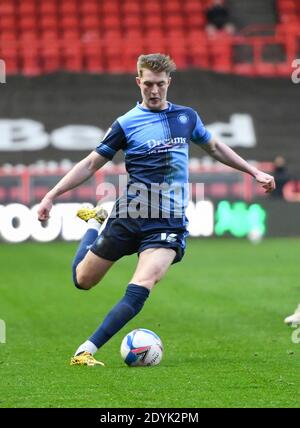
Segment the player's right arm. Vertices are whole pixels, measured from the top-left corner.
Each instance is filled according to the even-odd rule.
[[[39,206],[38,211],[38,219],[41,221],[46,221],[49,217],[50,212],[54,201],[57,197],[74,188],[75,188],[87,180],[94,175],[96,171],[104,165],[109,159],[94,151],[85,158],[78,163],[57,183],[55,187],[48,192],[42,200]]]

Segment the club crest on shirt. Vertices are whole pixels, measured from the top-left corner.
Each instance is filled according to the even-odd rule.
[[[186,114],[182,113],[177,116],[178,121],[182,124],[187,124],[189,120],[189,118]]]

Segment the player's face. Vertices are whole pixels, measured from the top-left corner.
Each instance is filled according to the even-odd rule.
[[[142,106],[147,108],[151,110],[162,110],[167,108],[167,93],[168,89],[171,79],[166,72],[161,72],[157,73],[147,69],[143,69],[142,77],[137,77],[136,79],[137,83],[141,90],[142,98],[143,99]]]

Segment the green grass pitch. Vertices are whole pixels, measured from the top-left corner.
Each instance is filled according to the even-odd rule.
[[[89,292],[80,291],[71,285],[70,264],[77,245],[68,243],[0,245],[1,274],[0,285],[0,318],[6,322],[6,344],[0,344],[0,407],[159,407],[300,407],[300,345],[292,342],[293,328],[283,325],[283,318],[290,314],[300,299],[299,267],[300,239],[268,239],[257,245],[241,240],[226,239],[214,240],[189,240],[186,256],[182,262],[172,267],[165,278],[153,291],[142,312],[97,353],[106,364],[106,368],[70,367],[69,360],[76,347],[92,333],[111,307],[122,295],[136,264],[136,256],[122,259],[111,270],[102,283]],[[129,368],[122,361],[119,352],[120,343],[126,332],[138,327],[151,329],[161,336],[166,351],[160,367]]]

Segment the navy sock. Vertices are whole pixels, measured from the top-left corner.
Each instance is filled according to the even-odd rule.
[[[150,290],[145,287],[133,284],[129,284],[124,296],[114,307],[108,314],[101,325],[99,327],[89,339],[93,343],[99,348],[102,346],[116,333],[130,320],[139,313],[149,295]]]
[[[77,281],[76,274],[76,268],[78,264],[82,261],[89,249],[98,236],[98,231],[95,229],[91,228],[87,230],[80,243],[76,254],[72,264],[73,281],[76,287],[80,289],[82,289],[81,288]]]

